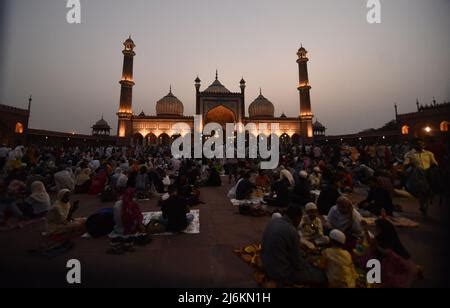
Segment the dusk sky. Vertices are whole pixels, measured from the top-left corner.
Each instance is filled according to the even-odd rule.
[[[70,132],[89,133],[93,123],[103,115],[116,133],[119,100],[123,42],[130,33],[137,46],[134,65],[135,81],[133,108],[135,113],[154,114],[156,101],[166,95],[171,84],[174,94],[184,103],[185,115],[193,115],[195,110],[194,80],[198,74],[204,89],[213,82],[216,68],[220,71],[218,77],[229,90],[239,92],[239,80],[243,75],[247,82],[246,98],[247,106],[258,96],[260,86],[264,95],[274,103],[277,117],[283,112],[290,116],[299,115],[297,51],[301,43],[309,52],[309,70],[313,113],[328,129],[329,134],[350,133],[373,127],[379,127],[394,118],[394,103],[398,103],[400,113],[415,111],[416,97],[423,103],[430,103],[434,95],[439,102],[450,100],[450,0],[382,0],[382,23],[370,25],[366,20],[366,0],[221,0],[82,0],[82,25],[71,25],[66,22],[66,0],[0,0],[0,57],[0,103],[26,108],[28,95],[34,95],[30,127],[35,128]]]

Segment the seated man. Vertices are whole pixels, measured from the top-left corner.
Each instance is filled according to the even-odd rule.
[[[250,199],[253,192],[256,188],[255,184],[251,183],[250,180],[250,173],[246,172],[243,176],[242,180],[240,180],[237,186],[236,191],[236,199],[239,200],[243,200]]]
[[[359,208],[365,209],[369,211],[375,215],[380,216],[382,211],[385,210],[387,215],[391,216],[393,215],[394,207],[390,193],[385,189],[384,189],[379,181],[376,177],[369,178],[369,185],[370,189],[369,190],[368,197],[359,204]]]
[[[181,232],[186,229],[189,224],[193,221],[194,217],[190,212],[186,200],[178,196],[178,192],[175,186],[171,185],[168,190],[169,197],[165,200],[161,200],[160,203],[162,210],[163,216],[161,222],[166,228],[167,231],[174,232]]]
[[[289,189],[290,183],[287,177],[282,173],[280,175],[280,179],[273,184],[272,187],[272,192],[270,196],[271,197],[267,197],[263,199],[268,205],[276,207],[287,207],[289,204]]]
[[[358,238],[362,235],[363,230],[361,225],[362,217],[353,207],[352,203],[346,196],[342,196],[338,198],[337,203],[334,207],[332,207],[328,215],[328,222],[330,229],[336,229],[344,233],[350,241],[354,240]]]
[[[302,208],[298,205],[293,205],[288,208],[285,216],[280,219],[272,219],[266,229],[263,236],[261,257],[264,268],[269,278],[275,280],[281,285],[306,284],[320,285],[326,283],[326,277],[324,273],[313,267],[303,258],[300,243],[300,238],[297,229],[302,218]]]

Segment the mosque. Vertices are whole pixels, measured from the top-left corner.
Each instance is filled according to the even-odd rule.
[[[270,135],[274,133],[280,137],[280,142],[287,144],[300,144],[304,142],[311,142],[314,136],[325,136],[325,127],[317,121],[313,125],[313,117],[310,94],[311,87],[309,83],[307,50],[303,46],[297,51],[299,72],[299,114],[294,117],[289,117],[284,114],[278,117],[275,116],[275,105],[261,93],[248,107],[248,116],[246,116],[246,101],[245,97],[246,81],[242,78],[239,83],[240,91],[234,92],[229,90],[220,80],[217,71],[214,81],[206,88],[202,90],[202,82],[198,76],[194,82],[196,98],[196,114],[202,116],[202,126],[212,122],[224,125],[228,123],[255,123],[258,131],[250,132],[256,136],[260,134]],[[124,57],[122,77],[120,81],[121,89],[119,109],[117,114],[118,118],[118,144],[146,145],[169,144],[180,135],[174,133],[174,125],[181,122],[188,124],[194,130],[194,116],[184,115],[184,106],[181,100],[177,98],[171,88],[168,94],[156,103],[156,114],[148,115],[143,111],[139,114],[133,113],[133,88],[136,84],[133,75],[133,60],[136,55],[135,51],[136,45],[130,36],[124,43],[123,53]],[[271,132],[270,123],[279,123],[278,131]],[[267,124],[268,129],[260,130],[260,124]]]

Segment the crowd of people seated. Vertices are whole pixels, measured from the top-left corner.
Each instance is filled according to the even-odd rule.
[[[260,160],[238,159],[210,160],[174,159],[168,147],[122,147],[74,148],[23,146],[9,148],[5,145],[0,146],[0,225],[6,225],[11,218],[20,222],[35,219],[45,219],[47,223],[46,237],[58,241],[67,241],[91,228],[95,234],[105,234],[100,225],[120,236],[113,244],[116,253],[132,249],[134,239],[146,241],[141,236],[149,233],[148,226],[143,225],[143,217],[136,199],[158,198],[163,215],[158,222],[167,231],[180,232],[193,220],[188,208],[201,204],[200,186],[218,187],[222,185],[222,175],[227,175],[232,188],[228,197],[243,202],[257,198],[263,205],[285,210],[285,215],[276,213],[264,233],[262,258],[268,274],[282,284],[303,283],[322,285],[328,281],[331,286],[354,286],[354,263],[358,262],[352,253],[354,249],[366,245],[365,251],[380,258],[387,266],[401,268],[391,277],[384,273],[393,286],[404,286],[409,284],[414,267],[393,226],[385,218],[401,210],[393,201],[393,197],[406,192],[419,200],[421,212],[425,217],[436,194],[448,199],[449,158],[445,148],[434,142],[428,149],[420,139],[411,143],[358,145],[317,145],[297,147],[292,146],[282,153],[279,166],[276,170],[260,170]],[[102,201],[114,203],[113,207],[95,214],[87,220],[74,219],[74,214],[79,207],[76,194],[88,194]],[[312,267],[303,259],[300,238],[316,245],[328,245],[321,268]],[[359,210],[365,210],[381,218],[376,222],[377,230],[374,236],[370,235]],[[365,199],[355,206],[348,195],[358,189],[367,193]]]

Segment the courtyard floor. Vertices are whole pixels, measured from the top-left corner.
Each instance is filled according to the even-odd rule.
[[[108,255],[109,242],[107,238],[95,239],[80,238],[75,241],[75,248],[66,254],[50,259],[29,255],[28,250],[36,247],[43,225],[32,225],[24,228],[0,233],[0,287],[63,287],[68,286],[66,282],[66,262],[70,259],[78,259],[82,266],[82,287],[137,287],[212,288],[221,287],[252,288],[257,286],[253,278],[253,270],[234,254],[233,250],[249,244],[259,243],[269,217],[255,218],[238,215],[237,208],[232,206],[226,196],[229,189],[229,184],[218,188],[202,188],[200,197],[206,204],[197,207],[200,211],[200,234],[190,235],[154,236],[152,241],[148,246],[136,248],[135,252],[119,256]],[[417,282],[417,287],[442,287],[449,286],[449,280],[447,223],[448,207],[435,205],[430,209],[430,218],[422,220],[416,202],[405,200],[394,200],[403,206],[405,216],[421,223],[418,229],[399,229],[402,241],[411,253],[415,262],[424,268],[425,280]],[[76,217],[86,217],[98,210],[113,205],[102,203],[95,197],[83,195],[74,197],[80,200],[80,209]],[[156,198],[140,203],[143,211],[158,211]],[[354,198],[358,199],[362,196],[357,194]]]

